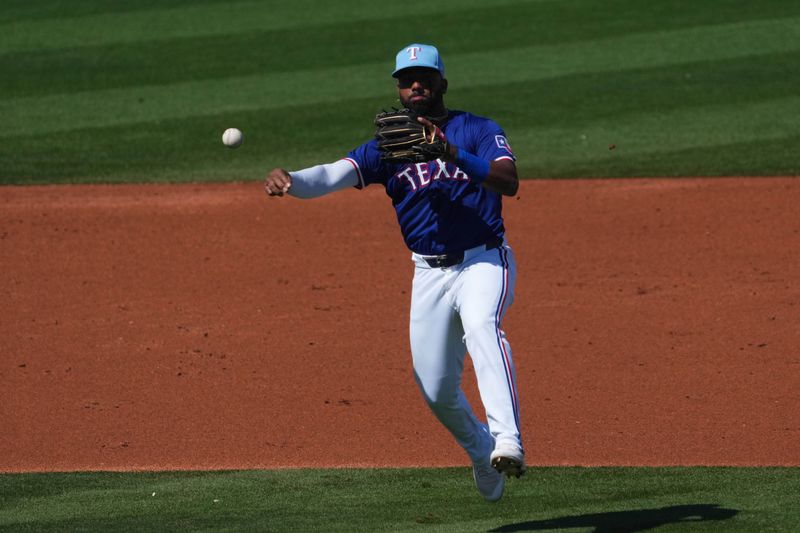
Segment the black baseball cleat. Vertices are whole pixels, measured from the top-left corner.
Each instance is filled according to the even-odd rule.
[[[510,478],[512,476],[519,478],[526,472],[527,468],[524,464],[512,458],[504,457],[498,457],[492,460],[492,466],[494,469]]]
[[[524,458],[524,453],[517,447],[499,446],[491,453],[491,466],[500,473],[505,475],[510,478],[512,476],[519,478],[525,473],[526,469]]]

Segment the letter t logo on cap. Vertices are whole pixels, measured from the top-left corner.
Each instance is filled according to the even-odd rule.
[[[397,78],[398,72],[406,68],[428,68],[438,70],[443,79],[445,74],[444,65],[435,46],[427,44],[416,43],[412,43],[400,49],[397,53],[395,60],[395,69],[391,76]]]

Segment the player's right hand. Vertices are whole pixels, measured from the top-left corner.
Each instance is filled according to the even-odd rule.
[[[290,189],[292,179],[290,174],[286,170],[279,168],[274,169],[267,175],[264,188],[266,193],[270,196],[282,196]]]

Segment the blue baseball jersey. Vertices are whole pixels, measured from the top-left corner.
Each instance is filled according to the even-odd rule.
[[[501,195],[471,181],[468,175],[454,164],[440,159],[424,163],[389,163],[381,161],[377,141],[373,139],[351,151],[346,159],[355,165],[359,175],[358,189],[371,184],[382,184],[392,201],[405,243],[411,251],[424,255],[438,255],[466,250],[485,243],[494,237],[503,237],[505,229],[503,224]],[[516,159],[500,126],[492,120],[461,111],[450,110],[448,118],[441,127],[449,142],[485,160]]]

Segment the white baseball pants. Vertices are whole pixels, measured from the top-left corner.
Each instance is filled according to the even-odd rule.
[[[438,419],[452,434],[473,461],[485,461],[497,443],[506,442],[522,449],[515,373],[509,344],[501,327],[501,320],[513,300],[516,272],[516,265],[512,250],[505,244],[498,248],[487,250],[482,246],[466,251],[464,261],[459,265],[448,268],[431,268],[420,255],[411,254],[416,267],[413,281],[410,320],[410,340],[415,377],[426,401]],[[480,394],[489,428],[477,419],[461,388],[461,381],[465,352],[469,352],[475,371]]]

